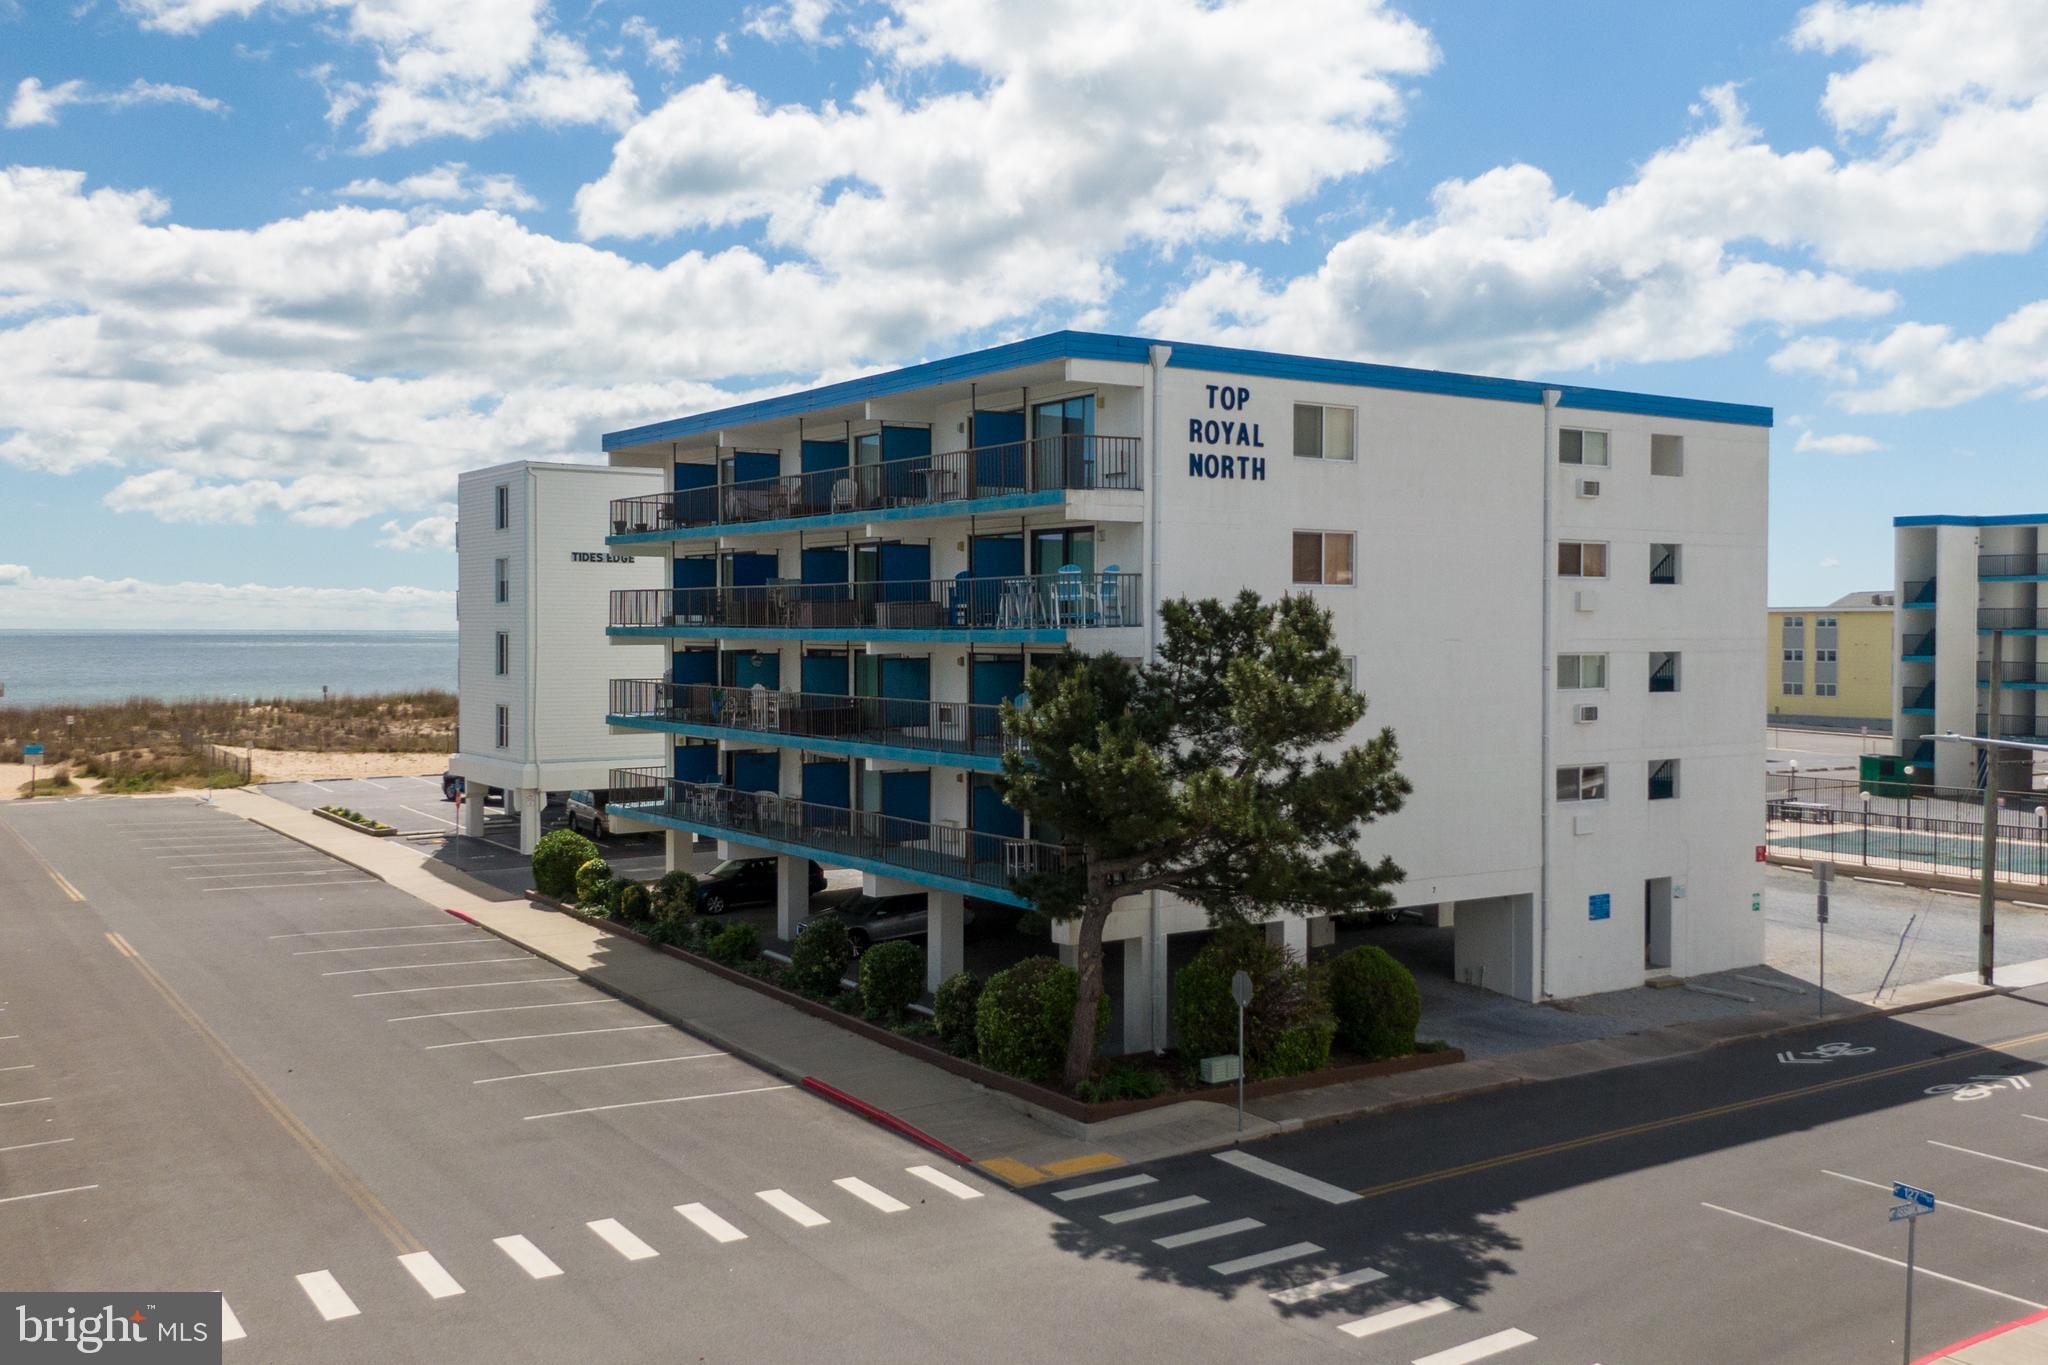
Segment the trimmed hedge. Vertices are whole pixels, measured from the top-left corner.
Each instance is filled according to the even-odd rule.
[[[605,894],[605,890],[612,878],[612,870],[608,862],[602,858],[592,858],[576,869],[574,880],[574,896],[577,904],[586,907],[601,905]]]
[[[858,955],[843,923],[830,917],[822,917],[804,926],[791,948],[787,983],[792,989],[816,999],[828,999],[842,991],[841,981],[852,967]]]
[[[567,899],[575,893],[577,871],[587,862],[599,856],[599,849],[589,840],[571,830],[559,829],[544,834],[536,843],[531,862],[536,890],[558,900]]]
[[[754,925],[743,923],[725,925],[712,935],[706,944],[705,951],[712,959],[726,965],[736,967],[760,958],[760,936]]]
[[[972,972],[963,970],[941,981],[934,995],[934,1022],[938,1035],[948,1046],[956,1049],[973,1047],[975,1041],[976,1007],[985,987],[983,981]]]
[[[1245,1011],[1245,1073],[1250,1080],[1294,1074],[1327,1062],[1331,1032],[1320,974],[1255,927],[1223,930],[1174,976],[1172,1012],[1180,1052],[1192,1066],[1204,1057],[1235,1054],[1238,1049],[1238,1011],[1229,989],[1234,971],[1245,970],[1253,981],[1253,996]]]
[[[1334,959],[1329,968],[1329,994],[1339,1037],[1346,1048],[1372,1059],[1406,1056],[1415,1050],[1415,1034],[1421,1011],[1420,994],[1411,972],[1382,948],[1366,945],[1350,949]]]
[[[861,958],[859,982],[863,1006],[869,1018],[894,1023],[900,1022],[910,1005],[923,994],[926,960],[925,952],[914,943],[897,940],[875,945]]]
[[[659,920],[679,920],[695,913],[698,899],[698,880],[687,870],[677,869],[665,873],[654,885],[651,898],[653,915]]]
[[[990,977],[976,1005],[976,1037],[981,1063],[1019,1078],[1041,1083],[1056,1082],[1065,1060],[1067,1043],[1079,991],[1078,973],[1051,957],[1032,957]],[[1097,1042],[1108,1029],[1109,1009],[1106,997],[1098,1005]]]
[[[644,924],[652,919],[652,898],[650,890],[646,884],[630,880],[625,882],[621,888],[618,905],[618,916],[624,922],[630,924]]]

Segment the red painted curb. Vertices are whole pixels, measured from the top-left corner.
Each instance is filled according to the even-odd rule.
[[[971,1158],[903,1120],[814,1077],[806,1076],[801,1079],[802,1086],[837,1102],[876,1123],[915,1141],[965,1166],[974,1165]]]
[[[477,925],[478,923],[473,916],[465,912],[449,907],[443,907],[445,913],[472,925]]]
[[[2048,1309],[1977,1334],[1917,1359],[1913,1365],[1935,1365],[1954,1353],[2017,1329],[2034,1323],[2048,1321]]]

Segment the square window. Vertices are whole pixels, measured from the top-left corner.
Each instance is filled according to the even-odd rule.
[[[1342,461],[1354,460],[1355,409],[1311,404],[1295,404],[1294,409],[1293,453],[1298,457]]]
[[[1664,800],[1675,799],[1678,794],[1679,760],[1675,759],[1654,760],[1649,767],[1648,800]]]
[[[1606,574],[1606,543],[1590,542],[1560,541],[1558,547],[1558,576],[1565,577],[1603,578]]]
[[[1603,467],[1608,465],[1608,433],[1566,428],[1559,432],[1559,463]]]
[[[1604,765],[1583,766],[1561,767],[1556,770],[1556,799],[1561,802],[1605,800],[1606,769]]]
[[[1680,656],[1678,652],[1653,652],[1649,656],[1649,692],[1654,693],[1672,693],[1679,690],[1680,679],[1679,674]]]
[[[1803,683],[1797,682],[1787,682],[1782,685],[1782,694],[1788,696],[1798,696],[1803,695]]]
[[[1680,546],[1672,543],[1653,543],[1650,548],[1650,583],[1654,585],[1674,585],[1679,582],[1680,564]]]
[[[1683,475],[1684,461],[1684,439],[1681,435],[1663,434],[1653,434],[1651,438],[1651,471],[1652,476],[1678,477]]]
[[[1605,689],[1607,658],[1606,654],[1564,654],[1558,656],[1557,685],[1560,690]]]
[[[1295,531],[1293,535],[1293,581],[1298,584],[1350,585],[1354,580],[1354,534],[1346,532]]]

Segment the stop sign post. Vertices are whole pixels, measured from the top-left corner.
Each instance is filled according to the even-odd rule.
[[[1252,981],[1247,972],[1241,969],[1234,973],[1231,982],[1231,995],[1238,1008],[1238,1076],[1237,1131],[1241,1136],[1243,1128],[1244,1110],[1245,1062],[1245,1010],[1253,995]]]

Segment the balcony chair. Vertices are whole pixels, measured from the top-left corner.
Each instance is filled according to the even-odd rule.
[[[1105,567],[1096,581],[1098,621],[1104,627],[1116,627],[1125,624],[1122,614],[1121,575],[1120,565],[1112,564]]]
[[[834,482],[831,489],[829,511],[834,512],[855,510],[857,502],[857,485],[851,477],[842,477]]]

